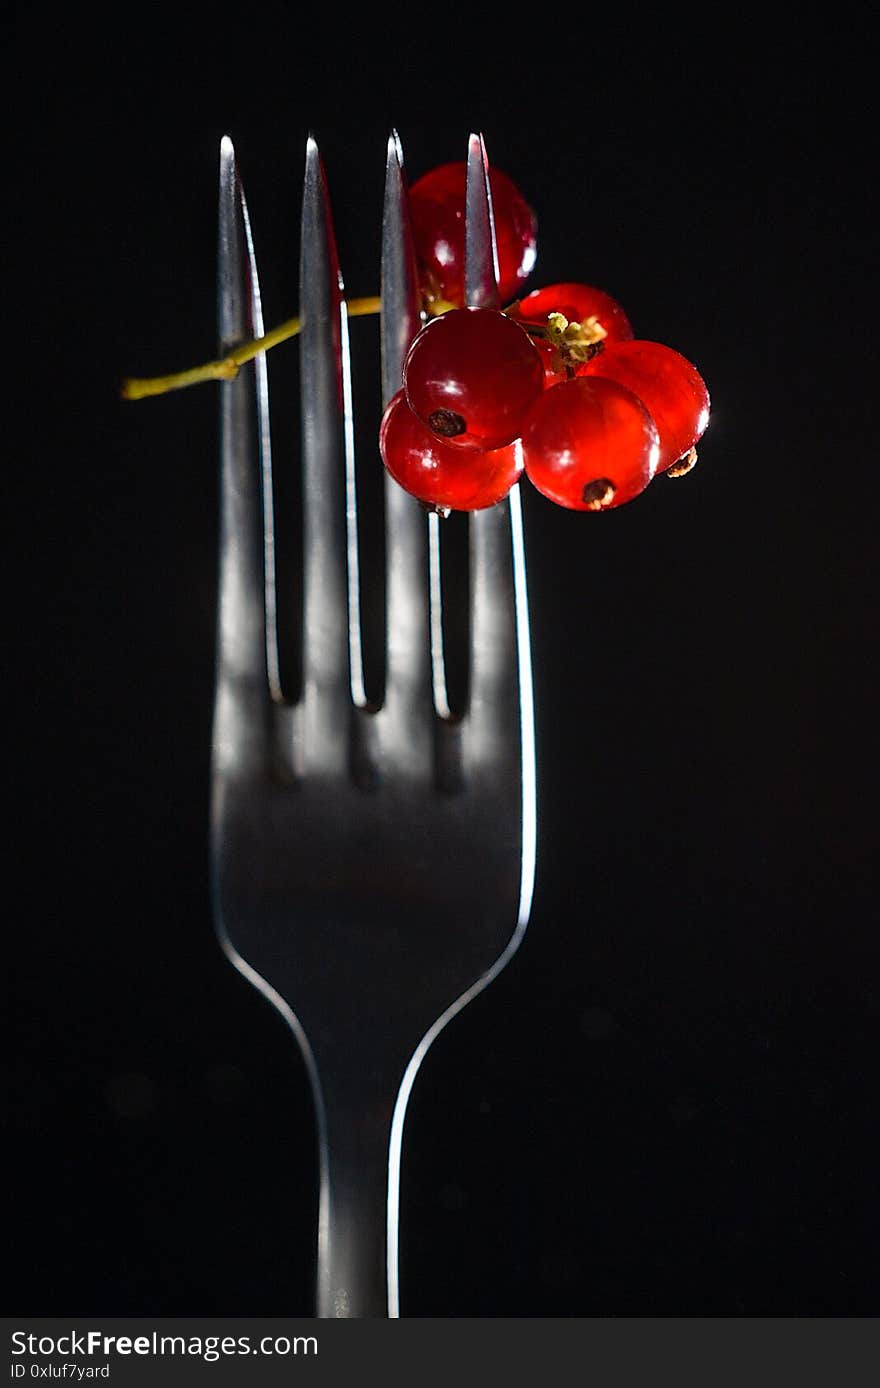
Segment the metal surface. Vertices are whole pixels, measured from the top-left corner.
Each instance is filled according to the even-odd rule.
[[[428,516],[387,477],[388,635],[386,698],[378,712],[362,706],[355,590],[351,578],[354,507],[351,406],[345,312],[324,174],[313,139],[306,153],[302,254],[302,414],[304,449],[305,633],[303,697],[295,708],[282,702],[277,682],[268,406],[265,363],[261,358],[222,387],[220,571],[211,825],[213,894],[218,934],[231,961],[287,1018],[303,1049],[314,1089],[320,1156],[317,1315],[324,1317],[392,1317],[399,1314],[397,1262],[398,1188],[406,1104],[420,1061],[439,1030],[509,959],[527,924],[534,868],[535,820],[534,755],[525,578],[518,491],[506,502],[471,518],[472,640],[469,708],[457,724],[440,718],[434,705],[431,640]],[[388,151],[382,264],[384,397],[393,394],[406,344],[420,322],[399,141],[393,136]],[[261,331],[259,292],[253,247],[232,146],[221,146],[219,320],[223,345]],[[468,286],[486,286],[494,261],[481,140],[471,138],[469,160]]]

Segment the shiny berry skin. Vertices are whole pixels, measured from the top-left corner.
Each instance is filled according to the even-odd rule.
[[[613,381],[578,377],[545,391],[532,409],[522,440],[526,475],[543,495],[563,506],[575,510],[606,510],[622,505],[643,491],[655,473],[658,450],[657,430],[645,406],[631,391]]]
[[[443,299],[456,306],[464,305],[465,215],[466,163],[458,162],[438,166],[416,181],[408,192],[416,250],[422,271],[422,289],[428,299]],[[499,291],[502,301],[515,295],[531,273],[536,259],[536,217],[514,182],[499,169],[489,170],[499,268]]]
[[[520,436],[531,404],[543,389],[543,366],[536,348],[523,329],[498,310],[481,308],[454,309],[432,320],[415,338],[404,361],[403,384],[409,406],[429,428],[457,447],[487,449],[502,448]]]
[[[592,360],[579,369],[579,375],[591,379],[611,379],[625,386],[641,399],[654,419],[659,434],[660,451],[657,472],[665,471],[688,453],[705,431],[709,418],[710,400],[706,386],[695,367],[677,352],[661,344],[638,339],[610,344]]]
[[[558,349],[548,340],[540,338],[532,339],[541,359],[544,373],[544,380],[543,384],[545,390],[570,378],[572,373],[566,370],[565,364],[562,356]]]
[[[520,301],[512,315],[518,320],[545,325],[550,312],[560,312],[570,321],[583,322],[592,317],[597,318],[605,332],[604,343],[632,339],[635,334],[623,309],[612,297],[600,289],[577,282],[563,282],[534,290]]]
[[[380,451],[386,467],[393,478],[408,492],[426,505],[442,510],[472,511],[488,507],[503,499],[521,476],[523,466],[521,446],[518,441],[498,450],[485,452],[450,445],[429,430],[410,409],[402,389],[392,399],[384,413],[380,430]]]

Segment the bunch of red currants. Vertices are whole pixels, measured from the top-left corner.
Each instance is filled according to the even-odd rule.
[[[695,446],[709,422],[709,394],[696,368],[676,351],[659,343],[635,339],[624,309],[602,290],[580,283],[560,283],[533,291],[502,310],[464,307],[464,246],[465,164],[435,168],[412,186],[410,200],[424,301],[434,316],[413,340],[404,363],[403,386],[386,407],[380,430],[380,450],[386,468],[398,483],[426,506],[441,513],[484,509],[502,500],[524,473],[543,495],[570,510],[595,511],[613,509],[641,494],[658,472],[681,476],[696,462]],[[490,171],[499,273],[499,296],[503,302],[520,291],[536,260],[536,217],[515,185],[502,171]]]

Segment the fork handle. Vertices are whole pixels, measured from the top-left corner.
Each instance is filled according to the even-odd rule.
[[[319,1131],[321,1181],[317,1265],[317,1315],[321,1318],[389,1318],[388,1259],[389,1150],[391,1123],[396,1093],[365,1086],[362,1092],[322,1085]]]

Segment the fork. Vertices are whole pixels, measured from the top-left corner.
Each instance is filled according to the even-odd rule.
[[[318,1317],[398,1318],[398,1197],[405,1109],[419,1065],[439,1030],[508,962],[527,928],[534,879],[536,825],[532,691],[520,494],[469,518],[471,639],[468,704],[462,718],[451,718],[444,685],[440,601],[440,524],[386,474],[387,636],[385,697],[379,710],[366,706],[361,668],[352,400],[346,313],[324,170],[316,141],[309,135],[305,158],[300,271],[304,596],[302,695],[294,705],[282,695],[278,658],[268,386],[265,353],[221,387],[221,476],[216,684],[212,750],[211,863],[214,915],[221,944],[234,965],[286,1018],[302,1049],[314,1094],[320,1170],[316,1300]],[[386,159],[381,272],[381,389],[384,403],[401,387],[403,354],[422,322],[401,144],[392,131]],[[218,330],[223,350],[264,331],[252,232],[232,142],[224,137],[220,153]],[[482,135],[468,140],[466,212],[466,292],[469,305],[497,306],[497,271],[486,152]]]

